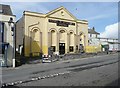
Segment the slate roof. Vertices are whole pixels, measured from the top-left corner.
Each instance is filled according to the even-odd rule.
[[[101,34],[92,29],[88,29],[88,33],[93,34],[99,34],[97,35]]]
[[[11,10],[10,5],[6,5],[0,4],[0,14],[7,15],[13,15],[12,11]]]

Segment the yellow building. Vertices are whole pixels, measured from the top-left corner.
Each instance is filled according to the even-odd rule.
[[[17,21],[16,26],[16,47],[19,52],[21,46],[23,45],[23,51],[25,56],[30,56],[30,55],[34,56],[40,54],[38,53],[42,53],[44,55],[48,55],[49,53],[49,49],[52,47],[54,53],[57,54],[63,54],[79,52],[80,48],[80,44],[84,46],[84,49],[88,44],[88,22],[85,20],[79,20],[70,13],[67,9],[63,7],[60,7],[56,9],[49,12],[45,14],[33,12],[28,11],[24,11],[21,19]]]

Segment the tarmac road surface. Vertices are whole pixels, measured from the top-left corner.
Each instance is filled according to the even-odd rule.
[[[27,65],[13,69],[3,69],[2,74],[2,83],[9,83],[7,84],[13,83],[17,86],[55,86],[118,86],[118,61],[119,63],[118,57],[118,53],[114,54],[100,56],[96,56],[87,58],[70,60],[65,61],[61,61],[53,63],[35,64]],[[15,84],[15,82],[19,82],[22,81],[21,83],[17,83]]]

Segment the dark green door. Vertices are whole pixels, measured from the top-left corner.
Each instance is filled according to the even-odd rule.
[[[60,56],[61,54],[65,54],[65,43],[59,43],[59,52]]]

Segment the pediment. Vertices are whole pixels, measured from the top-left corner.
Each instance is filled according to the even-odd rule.
[[[61,8],[58,8],[48,13],[47,14],[48,17],[56,18],[65,19],[72,20],[76,20],[76,19],[68,10],[63,7],[59,7]]]

